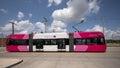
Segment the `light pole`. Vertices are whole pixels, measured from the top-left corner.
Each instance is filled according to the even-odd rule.
[[[2,36],[1,41],[2,46],[1,47],[5,46],[4,45],[3,43],[4,39],[4,33],[2,32],[0,32]]]
[[[12,34],[14,34],[14,25],[17,25],[13,22],[9,22],[12,24]]]
[[[102,18],[103,25],[102,23],[103,29],[103,35],[104,33],[104,15]]]
[[[47,18],[45,17],[42,18],[45,20],[41,21],[44,23],[45,27],[45,31],[44,31],[46,34],[46,22],[48,22]]]

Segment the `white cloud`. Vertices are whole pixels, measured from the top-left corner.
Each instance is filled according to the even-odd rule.
[[[53,0],[48,0],[48,7],[52,6]]]
[[[17,25],[15,27],[16,30],[21,33],[24,31],[24,32],[31,33],[34,29],[35,28],[33,24],[28,20],[24,20],[16,23]]]
[[[31,33],[34,29],[35,28],[33,24],[28,20],[24,20],[20,21],[15,21],[13,22],[17,25],[14,25],[15,34],[16,33]],[[11,23],[7,23],[4,27],[2,27],[1,31],[5,32],[7,35],[12,33],[12,24]]]
[[[16,33],[26,33],[39,32],[43,32],[45,30],[45,26],[44,23],[38,22],[34,23],[34,24],[28,20],[23,20],[19,21],[12,21],[17,25],[14,25],[15,34]],[[11,23],[7,23],[7,24],[4,25],[6,26],[1,27],[0,32],[5,32],[6,36],[7,35],[12,33],[12,24]]]
[[[3,31],[7,31],[5,32],[10,31],[12,30],[12,26],[11,23],[6,24],[4,27],[1,27]]]
[[[56,32],[57,31],[60,30],[61,31],[67,31],[66,28],[67,27],[64,27],[64,28],[59,25],[56,27],[57,22],[56,24],[55,21],[60,23],[64,24],[64,26],[67,26],[68,23],[74,21],[80,20],[81,18],[81,16],[82,18],[88,9],[89,7],[87,0],[70,0],[66,3],[67,5],[67,7],[62,9],[55,10],[52,14],[53,19],[54,19],[50,28],[51,29],[53,29],[54,28]],[[59,29],[58,30],[56,29],[55,28],[56,28],[59,27]]]
[[[67,7],[62,9],[58,9],[54,11],[53,12],[52,14],[53,20],[52,24],[50,28],[51,30],[54,26],[55,27],[56,23],[53,22],[56,21],[60,21],[65,24],[66,27],[68,23],[71,22],[76,21],[80,21],[82,17],[83,18],[86,14],[90,13],[89,14],[93,13],[97,13],[99,11],[100,7],[97,0],[70,0],[66,3],[67,5]],[[53,3],[53,0],[50,0],[51,3]],[[66,29],[65,27],[63,30],[63,32],[65,28]],[[55,25],[53,25],[54,23]],[[58,27],[60,27],[59,25]]]
[[[66,22],[68,22],[75,21],[80,19],[81,16],[82,18],[85,14],[90,13],[97,13],[99,11],[100,7],[97,2],[97,0],[90,0],[90,2],[86,0],[69,0],[67,3],[67,8],[60,9],[56,10],[52,13],[52,17],[55,19],[60,20]]]
[[[54,3],[57,5],[61,4],[62,0],[54,0]]]
[[[58,5],[61,4],[62,0],[48,0],[48,7],[51,7],[54,2],[57,6]]]
[[[62,27],[62,28],[66,27],[65,23],[64,23],[61,21],[54,20],[52,24],[51,25],[51,26],[56,27]]]
[[[67,29],[59,27],[50,27],[49,30],[51,32],[67,32]]]
[[[9,12],[5,9],[0,9],[0,12],[5,13]]]
[[[90,0],[89,7],[89,13],[98,13],[98,12],[100,9],[100,7],[97,1],[98,0]]]
[[[120,28],[115,31],[109,30],[111,29],[104,28],[104,34],[106,39],[120,39],[120,34],[119,31],[120,33]],[[103,32],[103,27],[99,25],[95,25],[93,28],[85,30],[88,31],[98,31]]]
[[[65,8],[56,10],[52,13],[52,17],[57,20],[62,20],[60,21],[68,22],[75,21],[80,19],[80,17],[84,16],[84,15],[88,9],[89,6],[86,0],[70,0],[67,2],[67,6],[69,7]]]
[[[66,31],[66,27],[65,23],[64,23],[61,21],[54,20],[50,27],[49,28],[50,33],[51,32],[55,31],[53,32],[66,32],[67,30]]]
[[[119,27],[116,31],[119,35],[120,33],[120,29]]]
[[[19,20],[20,18],[20,20],[24,17],[24,13],[20,11],[20,13],[19,11],[17,16]]]
[[[32,17],[32,13],[29,13],[29,17]]]
[[[24,31],[19,32],[19,34],[28,34],[28,31],[26,30],[22,30]]]
[[[66,29],[59,27],[55,27],[57,28],[53,31],[56,32],[67,32],[67,29]]]
[[[38,32],[45,32],[45,24],[41,22],[36,22],[35,27],[36,27]]]
[[[97,13],[100,9],[100,7],[97,0],[70,0],[66,3],[67,7],[60,9],[56,9],[58,10],[53,11],[52,15],[53,19],[52,23],[50,27],[47,27],[47,30],[51,32],[53,31],[58,32],[66,32],[67,30],[66,28],[68,23],[70,22],[82,20],[80,19],[88,13]],[[44,23],[38,22],[37,22],[34,24],[32,23],[28,20],[23,20],[21,21],[14,21],[17,25],[15,27],[16,32],[19,33],[29,33],[33,31],[43,31],[45,30],[45,26]],[[58,5],[61,4],[62,0],[48,0],[48,7],[52,6],[54,4]],[[11,24],[10,23],[6,24],[3,28],[2,26],[2,30],[7,31],[10,33],[11,33]],[[18,19],[22,20],[20,19],[24,18],[24,13],[22,12],[18,12],[18,16],[17,14]],[[99,26],[94,26],[96,27],[91,30],[96,30],[100,31],[103,29]],[[29,13],[29,17],[32,17],[32,15],[33,14]],[[110,30],[107,32],[111,32]]]
[[[91,29],[87,29],[86,31],[98,31],[103,32],[103,27],[99,25],[93,25],[95,26]]]

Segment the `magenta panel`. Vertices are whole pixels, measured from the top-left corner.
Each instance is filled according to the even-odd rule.
[[[19,51],[29,51],[29,47],[25,45],[21,45],[23,46],[18,46]]]
[[[9,45],[11,46],[6,46],[6,50],[10,52],[11,51],[29,51],[29,49],[27,45],[23,46],[19,46],[15,45],[17,46],[13,45],[15,46]]]
[[[16,39],[14,40],[23,39],[28,39],[29,37],[29,35],[27,34],[13,34],[15,35],[12,34],[10,35],[6,38],[11,39]]]
[[[10,52],[11,51],[19,51],[18,46],[10,46],[12,45],[8,46],[10,45],[6,46],[6,50]]]
[[[104,37],[103,33],[99,32],[74,32],[74,38],[88,38],[93,37],[91,38],[98,37]]]
[[[74,46],[74,51],[87,51],[88,47],[87,45],[78,45]]]
[[[106,45],[74,45],[74,51],[83,51],[84,52],[88,51],[92,51],[99,52],[97,51],[101,52],[105,52],[106,50]]]

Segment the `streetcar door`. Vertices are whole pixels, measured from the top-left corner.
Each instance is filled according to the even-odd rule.
[[[42,40],[36,40],[36,51],[43,51],[43,49],[44,41]]]
[[[58,42],[58,51],[65,51],[66,48],[65,41],[64,39],[59,39]]]

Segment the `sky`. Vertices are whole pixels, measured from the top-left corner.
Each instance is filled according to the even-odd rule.
[[[77,31],[71,27],[79,22],[80,24],[76,25],[75,27],[80,31],[98,31],[103,32],[103,22],[104,24],[104,32],[106,39],[120,39],[120,1],[118,0],[0,0],[0,35],[1,37],[3,33],[5,36],[12,33],[12,25],[8,22],[13,22],[16,24],[15,27],[15,33],[24,33],[41,32],[45,32],[45,29],[47,33],[52,32],[72,32]],[[47,22],[45,22],[44,17],[47,18]],[[84,21],[83,23],[80,23],[81,20],[85,20]]]

